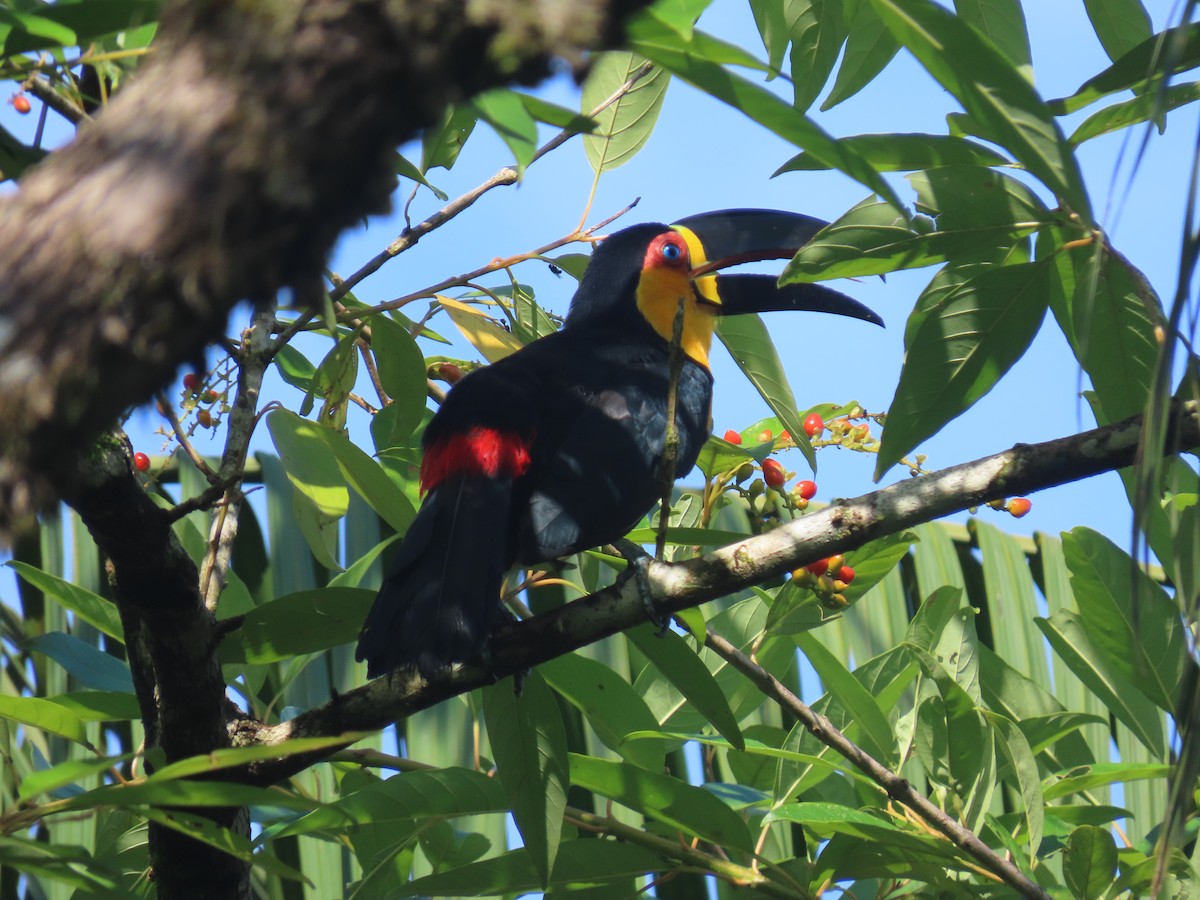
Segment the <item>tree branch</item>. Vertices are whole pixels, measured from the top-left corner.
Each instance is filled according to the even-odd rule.
[[[124,409],[145,400],[170,379],[178,363],[199,358],[206,344],[220,335],[231,307],[244,298],[273,298],[281,288],[318,276],[339,232],[388,206],[393,149],[439,115],[446,106],[492,86],[542,79],[556,56],[578,64],[585,49],[615,45],[625,18],[647,0],[589,0],[548,6],[442,0],[308,0],[292,4],[198,4],[177,0],[163,11],[156,53],[143,70],[73,142],[27,174],[18,193],[0,204],[0,540],[62,490],[79,452]]]
[[[660,614],[672,613],[744,589],[805,564],[861,546],[870,540],[1005,496],[1028,493],[1130,465],[1138,451],[1143,419],[1139,415],[1114,425],[1039,444],[1021,445],[986,458],[910,479],[855,499],[841,500],[768,533],[732,544],[699,558],[676,564],[648,561],[646,571]],[[373,681],[283,723],[269,725],[241,720],[234,729],[234,745],[281,743],[299,737],[328,736],[377,729],[454,696],[482,686],[643,622],[646,614],[640,590],[626,572],[613,586],[499,631],[492,637],[489,669],[467,666],[429,681],[403,671]],[[258,783],[273,783],[304,769],[333,750],[250,765],[226,777]],[[1168,445],[1189,448],[1200,445],[1200,404],[1190,402],[1173,405]]]

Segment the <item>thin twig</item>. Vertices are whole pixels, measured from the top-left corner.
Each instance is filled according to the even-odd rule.
[[[975,834],[960,824],[913,788],[909,782],[880,763],[851,741],[826,718],[813,710],[766,670],[752,661],[729,641],[709,628],[706,633],[705,644],[748,678],[764,693],[797,719],[820,741],[835,750],[883,788],[889,797],[907,806],[954,844],[967,852],[988,870],[1027,897],[1049,900],[1049,894],[1011,863],[998,855]]]
[[[378,370],[367,339],[361,335],[356,342],[369,377],[380,401],[381,407],[386,407],[392,402],[381,381]],[[360,398],[357,402],[365,407],[364,402]],[[350,397],[355,400],[354,395]]]
[[[61,115],[75,126],[84,121],[88,121],[92,118],[81,108],[71,102],[56,91],[48,79],[39,76],[35,76],[27,79],[22,85],[26,91],[40,100],[48,107]]]
[[[174,413],[173,406],[168,400],[164,392],[160,391],[155,394],[158,407],[171,426],[177,441],[192,463],[211,485],[223,485],[218,475],[211,468],[190,442],[189,436],[184,430],[180,421]]]

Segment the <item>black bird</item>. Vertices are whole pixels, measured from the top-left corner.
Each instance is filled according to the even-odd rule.
[[[727,265],[769,258],[789,258],[826,223],[806,216],[766,210],[728,210],[689,217],[673,225],[641,224],[615,233],[598,244],[560,331],[536,340],[514,354],[464,377],[450,392],[424,432],[421,480],[424,502],[389,565],[386,578],[363,627],[356,652],[372,677],[397,669],[415,670],[425,676],[477,656],[502,616],[499,591],[506,571],[515,564],[530,566],[621,538],[658,499],[660,462],[666,439],[672,329],[682,300],[682,365],[676,398],[677,451],[675,477],[690,471],[708,434],[713,380],[707,363],[716,316],[790,309],[828,312],[883,324],[877,315],[859,302],[818,284],[777,285],[774,275],[712,275]]]

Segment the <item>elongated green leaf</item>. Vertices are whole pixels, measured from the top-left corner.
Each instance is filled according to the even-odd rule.
[[[768,57],[768,63],[772,77],[778,74],[782,66],[790,40],[787,21],[784,12],[783,5],[775,0],[750,0],[750,6]]]
[[[1169,776],[1171,767],[1166,764],[1157,764],[1104,763],[1091,766],[1081,772],[1075,772],[1053,781],[1046,786],[1044,793],[1045,799],[1049,801],[1089,791],[1101,786],[1139,781],[1165,779]]]
[[[1149,121],[1156,121],[1162,131],[1165,114],[1200,99],[1200,82],[1192,82],[1184,84],[1171,86],[1103,108],[1090,116],[1076,128],[1069,139],[1074,146],[1092,138],[1125,128],[1131,125]]]
[[[885,578],[900,562],[908,553],[913,544],[919,540],[913,532],[905,531],[875,540],[845,554],[846,564],[855,570],[855,578],[842,593],[852,603],[863,596]]]
[[[1039,224],[1052,220],[1044,204],[1029,188],[1013,177],[983,166],[973,165],[947,165],[906,176],[917,192],[919,210],[938,217],[938,229],[946,231],[963,231],[990,226],[1008,226],[1014,228]]]
[[[123,641],[123,629],[116,606],[102,597],[60,578],[21,561],[11,560],[4,564],[11,568],[25,581],[110,637]]]
[[[259,606],[247,613],[239,630],[230,634],[225,643],[235,642],[228,650],[222,647],[222,659],[227,662],[238,661],[240,649],[246,661],[259,664],[278,661],[302,654],[322,651],[355,640],[375,596],[375,591],[352,587],[328,587],[289,594]],[[240,647],[235,641],[239,635]]]
[[[537,124],[516,92],[505,88],[497,88],[476,96],[471,102],[478,116],[495,130],[514,156],[519,175],[531,161],[537,149]]]
[[[436,817],[451,818],[470,815],[505,812],[508,808],[504,792],[497,780],[479,772],[456,767],[442,769],[407,772],[351,792],[335,802],[312,812],[272,832],[270,838],[319,832],[333,833],[353,825],[380,824],[396,827],[403,821]]]
[[[552,125],[561,129],[577,133],[590,133],[598,127],[596,121],[575,111],[527,93],[518,92],[519,97],[529,113],[537,121]]]
[[[71,759],[49,768],[40,770],[23,778],[18,786],[18,797],[23,801],[31,800],[39,795],[88,778],[118,766],[133,757],[133,752],[117,756],[88,759]]]
[[[444,202],[449,199],[448,194],[429,182],[420,169],[413,163],[401,154],[397,153],[394,159],[393,168],[396,174],[414,181],[430,190],[438,199]]]
[[[48,699],[0,695],[0,717],[10,719],[68,739],[89,748],[93,747],[87,737],[84,722],[70,711]]]
[[[791,435],[815,473],[816,467],[815,454],[808,439],[797,411],[796,401],[777,351],[760,317],[756,315],[740,315],[717,319],[717,334],[735,361]]]
[[[116,32],[129,30],[157,21],[162,0],[107,0],[103,3],[63,3],[39,5],[37,15],[16,11],[11,7],[5,10],[4,18],[8,27],[0,23],[0,39],[3,43],[5,55],[59,47],[85,46],[94,39]]]
[[[986,522],[975,520],[970,523],[981,551],[987,604],[987,614],[993,639],[992,646],[1008,663],[1040,684],[1051,685],[1043,638],[1032,622],[1038,612],[1033,581],[1023,549],[1015,539]]]
[[[572,753],[569,758],[572,783],[618,802],[683,833],[746,851],[753,850],[753,840],[744,821],[722,801],[707,791],[659,773],[654,773],[623,763],[604,760]]]
[[[690,44],[678,39],[649,45],[635,42],[635,47],[648,57],[703,91],[739,110],[756,122],[809,153],[826,164],[847,174],[898,208],[902,206],[895,192],[870,164],[855,153],[852,148],[838,142],[801,113],[769,91],[730,71],[722,65],[696,52],[696,41]],[[703,33],[696,31],[697,42]]]
[[[1187,654],[1183,624],[1175,602],[1133,562],[1129,556],[1106,537],[1090,529],[1080,526],[1063,535],[1063,548],[1082,622],[1097,649],[1105,654],[1108,662],[1165,712],[1174,712]]]
[[[684,639],[670,630],[661,633],[648,624],[628,630],[624,633],[690,703],[706,717],[717,731],[737,750],[744,750],[742,735],[727,699],[708,669]]]
[[[1200,65],[1200,23],[1189,23],[1151,36],[1124,53],[1108,68],[1088,80],[1070,96],[1049,102],[1050,108],[1058,115],[1074,112],[1111,93],[1132,89],[1140,93],[1152,93],[1167,76],[1172,76]],[[1171,72],[1165,71],[1168,59],[1173,65]]]
[[[952,165],[992,166],[1010,164],[1007,159],[984,145],[958,136],[915,133],[898,133],[894,134],[865,134],[838,139],[838,143],[845,145],[879,171],[911,171]],[[830,166],[805,151],[787,161],[772,176],[791,171],[813,171],[828,170]]]
[[[303,419],[287,410],[277,409],[267,415],[267,424],[289,479],[298,492],[311,501],[319,512],[328,517],[340,517],[345,515],[349,502],[348,490],[334,454],[326,443],[321,426]]]
[[[1009,718],[989,712],[984,712],[997,732],[997,742],[1006,759],[1012,780],[1023,801],[1020,812],[1025,822],[1028,836],[1030,864],[1036,859],[1044,828],[1045,808],[1040,775],[1036,759],[1022,729]]]
[[[873,81],[895,56],[900,46],[869,3],[861,3],[849,30],[844,53],[833,88],[820,107],[825,111],[853,96]]]
[[[979,273],[949,295],[939,309],[930,310],[912,338],[883,434],[875,472],[877,479],[910,451],[980,399],[1025,352],[1040,326],[1046,310],[1048,273],[1046,265],[1031,263],[997,268]]]
[[[917,856],[935,858],[944,865],[954,858],[953,850],[947,842],[899,828],[891,821],[864,811],[832,803],[810,802],[787,803],[773,810],[769,816],[770,820],[795,822],[812,831],[822,839],[837,834],[843,834],[871,843],[890,845]]]
[[[1046,636],[1055,652],[1064,660],[1074,674],[1096,694],[1119,720],[1124,723],[1157,758],[1164,758],[1166,750],[1164,740],[1162,719],[1156,708],[1141,692],[1137,691],[1121,671],[1113,667],[1105,654],[1096,649],[1080,616],[1065,610],[1061,610],[1047,619],[1035,619],[1036,624]]]
[[[794,105],[798,111],[806,111],[822,90],[832,70],[846,36],[842,0],[793,0],[785,5],[785,14],[792,43],[790,65],[794,88]]]
[[[620,754],[633,764],[655,771],[661,771],[663,764],[663,749],[647,742],[625,743],[625,736],[632,731],[655,729],[658,723],[642,698],[625,679],[601,662],[578,654],[568,654],[540,665],[538,671],[552,688],[584,713],[589,723],[605,746]]]
[[[870,0],[898,40],[915,55],[927,71],[960,101],[966,112],[1068,205],[1087,223],[1092,219],[1090,204],[1077,162],[1052,113],[1030,83],[1006,57],[965,22],[928,0]]]
[[[596,128],[582,139],[589,162],[598,175],[613,169],[629,161],[645,145],[658,119],[670,78],[663,69],[657,68],[641,78],[624,96],[596,115]],[[598,106],[621,87],[646,61],[635,53],[607,52],[598,55],[585,82],[581,98],[581,110],[586,113]]]
[[[561,713],[553,694],[537,673],[531,673],[525,680],[520,697],[509,678],[483,690],[484,715],[499,777],[527,851],[543,885],[548,885],[562,835],[562,824],[568,786],[567,739]]]
[[[90,690],[84,690],[49,696],[47,699],[67,710],[86,722],[111,722],[136,720],[141,718],[141,710],[133,693]]]
[[[88,809],[105,806],[126,807],[147,805],[212,807],[229,806],[257,806],[309,811],[322,805],[320,801],[303,797],[282,789],[208,780],[146,780],[103,786],[72,797],[66,803],[67,809]]]
[[[960,19],[988,38],[995,47],[1024,75],[1032,80],[1031,56],[1028,32],[1023,9],[1019,0],[955,0],[954,5]]]
[[[661,858],[652,851],[623,842],[575,838],[562,844],[553,877],[548,886],[536,869],[527,850],[523,849],[448,871],[419,878],[403,886],[402,893],[395,896],[418,897],[478,896],[513,895],[554,887],[573,894],[645,874],[662,866]]]
[[[273,359],[275,367],[285,382],[305,392],[311,392],[316,371],[316,367],[298,350],[290,344],[286,344],[277,351]]]
[[[29,639],[26,646],[53,659],[85,687],[105,691],[132,693],[134,689],[129,667],[127,663],[72,635],[61,632],[52,632]]]
[[[441,122],[436,126],[426,129],[422,137],[422,171],[426,173],[433,168],[441,167],[448,170],[453,167],[463,146],[469,138],[476,124],[477,120],[474,107],[469,104],[448,107]]]
[[[296,754],[309,753],[354,742],[365,735],[348,731],[342,735],[291,739],[283,743],[271,745],[266,744],[240,748],[227,748],[180,760],[161,767],[147,778],[148,782],[165,781],[220,771],[232,767],[244,765],[265,760],[282,759]]]
[[[422,419],[426,398],[426,368],[423,354],[406,327],[388,315],[378,315],[371,318],[371,345],[376,357],[380,380],[396,409],[391,436],[393,444],[399,444],[408,438]]]
[[[1083,0],[1087,13],[1097,37],[1111,60],[1115,61],[1152,36],[1151,19],[1140,0]]]
[[[344,433],[321,428],[318,433],[333,453],[344,482],[348,482],[376,513],[396,531],[404,533],[415,517],[416,511],[405,493],[389,477],[380,464],[351,442]]]
[[[1109,830],[1090,825],[1082,825],[1073,831],[1067,841],[1063,859],[1063,877],[1073,896],[1082,900],[1103,895],[1112,883],[1117,870],[1118,858],[1115,842]]]
[[[809,633],[798,633],[794,640],[816,671],[826,691],[840,703],[859,728],[858,742],[869,754],[889,767],[897,765],[895,741],[885,713],[863,685],[824,645]]]

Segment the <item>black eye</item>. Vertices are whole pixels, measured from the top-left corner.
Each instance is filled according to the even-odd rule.
[[[665,243],[662,248],[662,257],[669,262],[673,262],[679,260],[682,255],[682,250],[677,244],[671,243]]]

